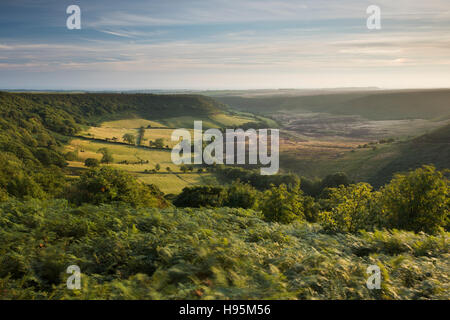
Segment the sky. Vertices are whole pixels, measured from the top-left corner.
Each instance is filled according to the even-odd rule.
[[[415,88],[450,88],[450,0],[206,0],[42,0],[0,0],[0,89],[100,90],[187,89],[329,88],[346,87]],[[69,5],[78,5],[81,10],[81,30],[69,30],[65,24],[69,15],[65,12]],[[371,4],[381,8],[381,30],[368,30],[366,21],[369,16],[366,11]]]

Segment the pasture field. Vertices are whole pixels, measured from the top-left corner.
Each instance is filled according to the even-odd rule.
[[[192,185],[201,184],[211,180],[211,175],[208,173],[181,173],[179,166],[172,163],[170,150],[156,150],[140,148],[133,146],[129,146],[118,144],[100,142],[81,139],[73,139],[70,144],[66,147],[66,151],[77,151],[78,157],[78,161],[69,161],[69,167],[78,174],[83,167],[85,170],[84,161],[88,158],[94,158],[100,160],[103,156],[97,152],[100,148],[108,148],[113,155],[114,161],[110,166],[127,171],[135,176],[143,182],[156,185],[165,193],[180,193],[184,187]],[[158,173],[145,173],[145,170],[154,170],[157,163],[161,168]],[[121,164],[122,161],[128,161],[130,164]],[[166,171],[168,166],[171,171]],[[142,160],[143,164],[137,163]]]
[[[137,119],[127,119],[112,121],[103,122],[100,127],[109,128],[131,129],[134,129],[142,127],[142,126],[146,128],[150,125],[152,127],[166,127],[163,123],[140,118],[135,118]]]
[[[163,172],[165,173],[149,174],[141,174],[137,175],[140,181],[149,184],[154,184],[158,186],[164,193],[169,194],[177,194],[181,192],[183,188],[188,186],[208,184],[215,183],[213,176],[209,173],[185,173],[187,174],[179,173],[171,173]]]
[[[249,122],[258,121],[256,118],[246,116],[223,114],[225,113],[217,113],[212,115],[204,116],[183,116],[167,118],[159,120],[163,123],[168,127],[173,128],[193,128],[194,124],[194,121],[199,121],[200,119],[203,123],[203,128],[214,128],[233,127],[242,125]]]
[[[124,134],[130,133],[137,137],[138,133],[138,129],[128,128],[106,127],[100,126],[102,127],[90,127],[86,130],[80,133],[80,135],[90,138],[99,139],[110,139],[117,138],[117,142],[125,142],[122,138]]]
[[[217,113],[204,116],[180,116],[153,121],[140,118],[135,118],[103,122],[100,126],[87,128],[79,134],[87,139],[76,138],[71,140],[70,144],[66,146],[65,151],[75,151],[78,157],[77,161],[70,161],[69,166],[75,176],[79,174],[81,170],[85,169],[84,162],[87,158],[94,158],[100,160],[103,155],[97,152],[101,148],[109,149],[115,161],[109,165],[129,172],[145,183],[151,183],[157,185],[164,193],[180,193],[185,186],[201,184],[216,184],[215,178],[210,174],[193,172],[182,173],[177,165],[173,164],[171,160],[171,149],[177,142],[171,142],[171,136],[175,128],[184,128],[189,129],[193,140],[194,136],[193,124],[197,120],[202,120],[204,129],[210,128],[237,127],[249,122],[259,121],[258,117],[245,114],[232,114]],[[168,150],[160,150],[141,148],[131,145],[125,145],[110,141],[113,139],[117,142],[125,142],[122,137],[128,133],[138,137],[140,127],[144,127],[145,131],[141,145],[148,146],[150,141],[158,139],[164,139],[164,146],[170,146]],[[161,168],[158,173],[149,173],[158,163]],[[109,140],[104,142],[92,140],[92,139]]]
[[[249,122],[254,121],[254,118],[252,117],[243,116],[239,115],[240,116],[234,115],[229,115],[225,114],[221,113],[223,114],[217,114],[210,116],[211,119],[216,122],[225,126],[231,126],[229,127],[240,126]]]
[[[91,127],[81,133],[81,135],[87,138],[101,139],[101,140],[117,138],[117,142],[125,142],[122,138],[124,134],[128,133],[133,135],[137,137],[139,133],[139,129],[125,128],[96,127]],[[144,137],[140,144],[143,146],[149,146],[149,142],[158,139],[164,139],[164,146],[169,146],[170,149],[178,143],[178,141],[172,142],[171,137],[174,129],[168,128],[151,128],[149,129],[144,129]],[[194,129],[187,129],[191,132],[191,136],[193,137]]]

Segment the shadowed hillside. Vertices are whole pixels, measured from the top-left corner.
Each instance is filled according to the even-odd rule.
[[[322,112],[343,115],[358,115],[371,120],[428,119],[448,119],[450,112],[450,90],[406,90],[404,91],[384,91],[374,92],[374,91],[316,95],[291,97],[289,96],[255,97],[216,97],[216,99],[224,103],[228,104],[233,108],[244,111],[268,114],[275,113],[281,110],[297,113],[310,112]]]
[[[374,175],[375,176],[368,180],[377,186],[386,182],[397,172],[403,172],[417,168],[424,164],[431,164],[440,169],[450,168],[450,124],[432,132],[398,145],[400,153],[385,166]]]
[[[111,94],[56,94],[10,93],[0,92],[0,193],[5,193],[17,197],[30,196],[36,198],[41,198],[61,194],[66,183],[63,170],[67,164],[68,159],[64,147],[74,135],[78,134],[83,127],[102,122],[106,119],[143,117],[149,119],[160,119],[166,117],[187,117],[183,124],[193,125],[193,119],[216,119],[224,116],[223,111],[224,106],[210,98],[192,95]],[[219,122],[215,120],[211,120],[211,126]]]
[[[211,98],[195,95],[165,95],[143,94],[102,94],[98,93],[76,94],[35,94],[26,93],[14,95],[34,102],[40,105],[49,106],[64,110],[72,115],[87,118],[92,117],[113,116],[117,118],[121,118],[125,115],[135,115],[150,119],[158,119],[170,117],[188,116],[197,114],[205,116],[222,112],[226,107]]]

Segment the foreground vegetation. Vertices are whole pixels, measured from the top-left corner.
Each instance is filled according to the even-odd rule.
[[[387,231],[365,232],[359,235],[343,234],[328,234],[318,225],[298,222],[287,225],[265,222],[257,211],[239,209],[136,209],[123,204],[94,206],[87,204],[74,209],[64,200],[19,202],[12,199],[0,205],[1,260],[0,265],[0,297],[6,299],[258,299],[449,299],[449,233],[433,236],[400,231]],[[382,290],[368,290],[365,285],[367,267],[374,264],[379,265],[383,273]],[[71,291],[66,288],[66,267],[77,264],[82,270],[82,289]]]
[[[323,190],[319,198],[308,197],[294,184],[284,184],[261,191],[238,181],[227,187],[205,187],[187,188],[175,199],[174,204],[181,207],[189,205],[199,208],[174,208],[156,188],[141,184],[128,174],[109,167],[89,170],[74,184],[66,199],[44,200],[20,200],[4,196],[0,206],[0,298],[7,299],[449,299],[450,268],[449,233],[449,197],[448,180],[432,167],[425,167],[405,175],[399,175],[380,191],[373,191],[368,184],[351,184]],[[82,286],[80,290],[68,290],[66,286],[66,269],[72,265],[80,266],[82,273]],[[369,265],[378,265],[382,272],[382,285],[380,290],[369,290],[365,285],[367,277],[366,270]]]

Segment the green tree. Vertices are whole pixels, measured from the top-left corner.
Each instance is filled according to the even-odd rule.
[[[76,161],[78,159],[78,155],[77,151],[70,151],[66,153],[65,152],[64,156],[67,161]]]
[[[136,143],[136,139],[135,135],[128,133],[127,133],[123,135],[122,139],[126,142],[130,144],[134,144]]]
[[[103,156],[101,160],[99,161],[102,163],[107,163],[105,164],[112,163],[114,161],[113,157],[109,149],[105,147],[101,148],[97,151],[97,152],[102,154]]]
[[[236,181],[228,188],[227,193],[227,199],[224,205],[228,207],[241,208],[250,209],[255,207],[257,203],[257,200],[259,193],[255,188],[248,184],[244,184],[239,181]]]
[[[87,158],[84,163],[85,166],[88,167],[98,167],[100,163],[97,159],[93,158]]]
[[[2,188],[0,188],[0,202],[8,200],[8,193]]]
[[[153,144],[156,148],[164,148],[164,140],[163,138],[159,138],[155,140]]]
[[[331,174],[326,176],[321,182],[320,187],[320,192],[324,192],[323,196],[327,197],[327,189],[332,188],[336,188],[342,186],[349,186],[351,182],[347,175],[345,173],[339,172],[337,173]]]
[[[155,166],[155,170],[158,171],[160,171],[161,167],[160,164],[156,164]]]
[[[174,201],[174,205],[178,207],[222,207],[227,197],[227,192],[223,187],[203,186],[197,186],[195,187],[188,187],[184,188]]]
[[[299,189],[289,191],[285,184],[276,187],[274,186],[265,192],[264,195],[263,200],[260,206],[262,212],[266,220],[275,222],[288,223],[298,219],[300,220],[304,219],[303,210],[301,199],[301,193]]]
[[[80,179],[74,186],[74,191],[69,193],[69,200],[77,204],[87,203],[97,204],[115,202],[125,202],[137,207],[145,206],[152,207],[161,207],[167,205],[160,192],[155,186],[150,187],[139,182],[131,175],[123,171],[109,167],[102,167],[100,168],[92,169],[81,175]]]
[[[431,234],[436,232],[442,227],[449,227],[448,223],[450,206],[449,193],[449,181],[442,173],[432,166],[424,166],[406,174],[397,174],[382,190],[382,196],[384,209],[389,227],[413,231],[416,232],[423,231]]]
[[[329,197],[325,202],[329,210],[321,212],[319,216],[320,222],[325,230],[335,232],[346,232],[355,233],[363,229],[372,229],[376,224],[377,215],[376,211],[377,207],[376,205],[379,197],[379,193],[373,192],[371,186],[366,183],[359,183],[348,186],[342,185],[336,188],[330,188],[328,191]]]

